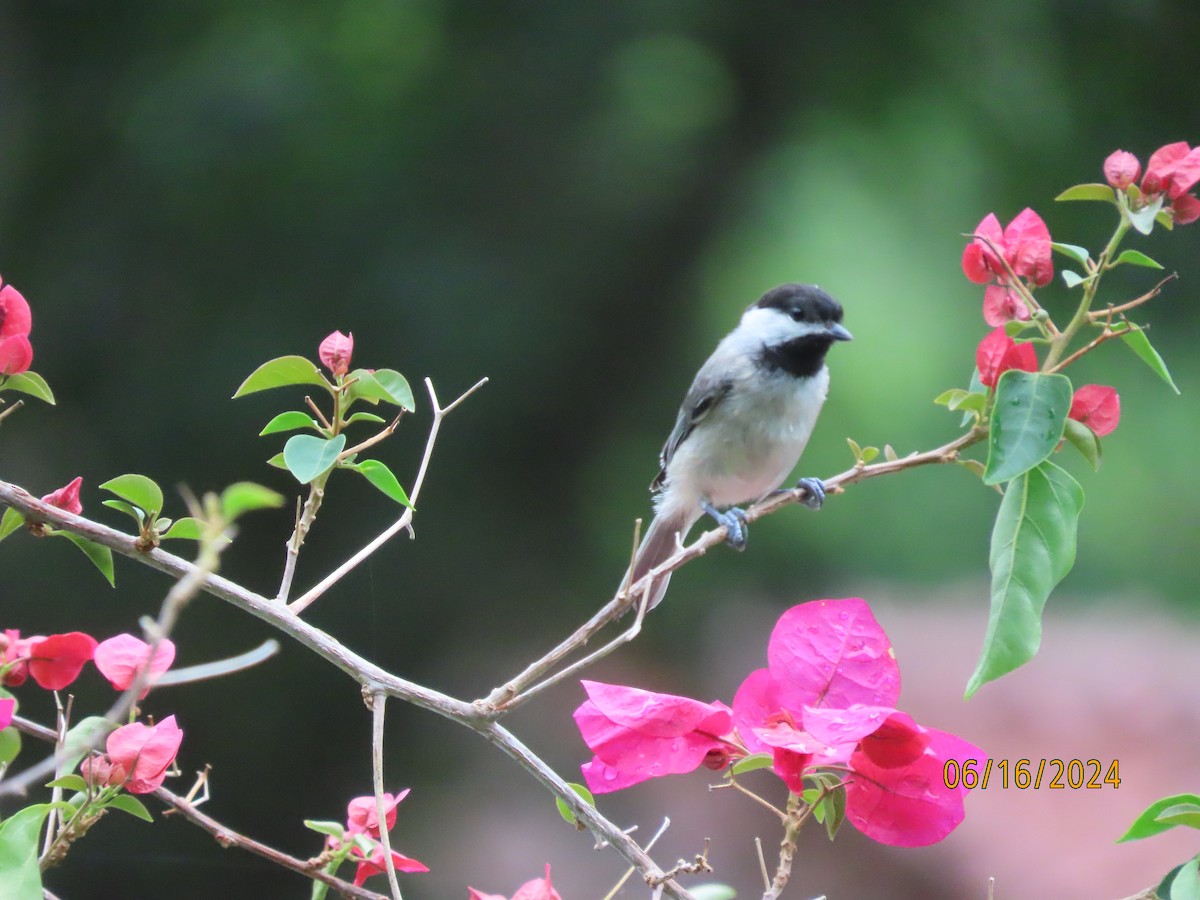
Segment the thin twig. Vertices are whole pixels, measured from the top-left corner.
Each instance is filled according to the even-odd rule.
[[[1173,272],[1165,277],[1156,285],[1144,294],[1131,301],[1118,305],[1107,305],[1104,309],[1089,310],[1088,315],[1092,320],[1101,319],[1122,313],[1139,306],[1158,296],[1168,282],[1178,278],[1178,272]]]
[[[384,792],[383,752],[385,715],[387,695],[385,691],[364,689],[364,695],[372,712],[372,738],[371,751],[373,786],[380,837],[379,841],[384,853],[385,865],[393,900],[402,900],[391,849]]]
[[[304,594],[287,605],[292,613],[298,614],[400,531],[410,527],[413,516],[413,507],[406,508],[399,519]],[[426,442],[425,450],[409,498],[414,507],[421,491],[442,420],[459,405],[487,382],[487,378],[481,379],[446,407],[440,407],[431,379],[425,378],[425,384],[431,400],[434,416]]]

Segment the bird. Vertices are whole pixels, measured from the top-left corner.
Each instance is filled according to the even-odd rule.
[[[737,326],[722,340],[696,374],[659,457],[659,470],[651,485],[655,515],[640,544],[624,583],[626,590],[672,554],[704,513],[727,530],[726,542],[737,551],[745,550],[748,532],[743,505],[755,502],[776,491],[799,462],[829,391],[829,371],[824,358],[833,343],[852,340],[852,334],[842,325],[843,309],[839,302],[816,285],[787,283],[769,290],[745,310]],[[806,489],[805,505],[816,510],[822,506],[825,488],[818,478],[801,478],[796,484]],[[654,608],[665,594],[670,573],[654,582],[647,608]]]

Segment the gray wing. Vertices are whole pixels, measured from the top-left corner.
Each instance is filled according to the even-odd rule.
[[[680,409],[673,429],[662,449],[659,459],[660,465],[659,471],[649,487],[652,492],[661,490],[665,482],[667,468],[674,454],[702,419],[710,413],[731,391],[733,383],[730,379],[715,382],[704,380],[698,377],[689,390]]]

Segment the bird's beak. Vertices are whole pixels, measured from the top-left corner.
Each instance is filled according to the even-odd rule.
[[[851,333],[839,323],[833,323],[828,326],[827,332],[834,340],[849,341],[853,339]]]

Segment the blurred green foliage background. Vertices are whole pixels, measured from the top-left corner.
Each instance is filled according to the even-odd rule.
[[[617,586],[660,446],[694,370],[748,302],[780,281],[816,281],[842,300],[855,341],[831,353],[832,395],[799,474],[829,476],[851,464],[844,437],[908,452],[951,439],[958,421],[929,401],[970,376],[983,294],[958,269],[963,238],[989,210],[1005,222],[1028,204],[1043,214],[1055,239],[1099,248],[1113,222],[1101,206],[1051,202],[1066,185],[1100,179],[1101,160],[1118,146],[1145,156],[1167,141],[1200,139],[1192,65],[1200,8],[1187,2],[937,1],[914,5],[800,2],[500,2],[90,3],[17,0],[0,5],[0,270],[33,306],[35,365],[57,391],[58,407],[29,403],[0,432],[0,476],[41,495],[82,473],[86,512],[117,525],[95,485],[129,470],[201,491],[252,478],[295,496],[296,484],[262,463],[283,441],[255,436],[274,412],[299,405],[301,391],[228,399],[245,375],[274,355],[307,354],[333,329],[355,332],[355,365],[398,368],[412,380],[422,407],[379,454],[410,484],[429,419],[420,379],[430,375],[445,402],[483,375],[492,382],[446,422],[416,521],[417,541],[397,540],[313,608],[309,618],[392,671],[465,697],[481,695],[579,622]],[[737,682],[695,648],[715,609],[863,593],[880,582],[917,592],[983,578],[996,496],[960,469],[935,469],[870,482],[832,500],[818,516],[791,509],[756,526],[745,557],[717,551],[679,575],[643,637],[595,675],[618,681],[633,666],[653,689],[728,699]],[[1131,240],[1181,277],[1142,314],[1184,394],[1176,398],[1124,347],[1110,344],[1071,373],[1119,388],[1124,416],[1097,477],[1067,459],[1089,493],[1068,594],[1154,597],[1194,616],[1200,488],[1194,467],[1200,229]],[[368,719],[352,682],[293,646],[256,673],[151,695],[148,712],[176,712],[185,730],[185,766],[216,765],[213,815],[301,855],[319,850],[300,818],[339,818],[347,798],[369,790]],[[460,730],[395,705],[389,735],[389,784],[416,788],[401,810],[398,845],[435,869],[406,883],[411,897],[461,897],[464,886],[509,891],[552,855],[492,858],[465,838],[477,810],[536,794],[534,786]],[[97,896],[95,884],[122,883],[122,896],[297,896],[303,884],[175,824],[105,823],[49,882],[66,897]],[[118,592],[109,591],[72,548],[15,537],[0,547],[0,625],[44,633],[78,628],[106,638],[155,610],[167,584],[130,563],[118,563]],[[398,514],[364,482],[337,477],[300,564],[300,587],[317,579]],[[179,625],[180,663],[233,654],[268,636],[259,624],[201,597]],[[284,511],[250,518],[225,558],[223,574],[273,594],[292,514]],[[548,711],[522,713],[520,733],[564,732],[579,691],[565,685]],[[1112,278],[1108,299],[1117,303],[1150,287],[1154,273]],[[585,757],[568,733],[550,760],[567,772]],[[1043,292],[1051,310],[1074,308],[1059,279]],[[563,864],[561,883],[584,897],[595,886]],[[758,665],[762,642],[721,651]],[[107,688],[81,686],[79,704],[107,702]],[[496,783],[466,778],[468,766],[489,767]],[[446,851],[426,850],[431,831],[447,841]]]

